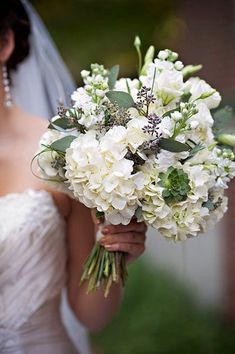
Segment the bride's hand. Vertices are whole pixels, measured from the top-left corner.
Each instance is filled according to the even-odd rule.
[[[103,225],[105,226],[100,225],[102,234],[104,235],[99,241],[101,245],[109,251],[121,251],[127,253],[127,263],[131,263],[143,253],[145,249],[145,241],[146,237],[145,234],[147,229],[146,225],[142,222],[140,223],[133,219],[128,225]]]

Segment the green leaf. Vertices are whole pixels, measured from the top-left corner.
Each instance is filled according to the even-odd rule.
[[[215,210],[215,206],[213,202],[209,199],[207,201],[202,204],[202,206],[206,208],[211,211]]]
[[[113,90],[115,86],[116,81],[118,77],[119,71],[119,65],[117,65],[113,66],[110,70],[110,72],[108,78],[108,85],[110,90]]]
[[[96,213],[96,218],[98,218],[98,219],[103,217],[104,216],[104,212],[100,211],[97,210]]]
[[[213,116],[214,120],[214,124],[213,128],[217,130],[219,130],[221,129],[233,119],[233,112],[232,108],[227,106],[228,107],[225,107],[216,111]]]
[[[128,108],[133,107],[135,103],[131,95],[125,92],[121,91],[108,91],[106,94],[106,95],[110,101],[110,102],[118,104],[119,107]]]
[[[167,116],[170,116],[170,114],[176,111],[179,111],[181,109],[178,107],[175,108],[170,110],[166,112],[162,115],[163,118]]]
[[[68,129],[73,128],[73,126],[67,118],[59,118],[54,121],[52,123],[51,121],[48,127],[50,129],[55,129],[53,128],[58,129],[55,127],[58,127],[64,129]]]
[[[159,143],[160,147],[165,150],[172,152],[179,153],[177,152],[189,151],[190,149],[189,145],[182,143],[179,142],[170,138],[169,139],[163,138],[162,138]]]
[[[184,163],[191,158],[200,151],[204,149],[206,147],[201,143],[196,144],[193,148],[192,147],[189,153],[188,157],[180,161],[182,162],[180,163]]]
[[[76,136],[68,135],[70,136],[66,136],[53,142],[50,146],[51,149],[62,152],[66,152],[66,149],[69,148],[73,140],[76,139]]]

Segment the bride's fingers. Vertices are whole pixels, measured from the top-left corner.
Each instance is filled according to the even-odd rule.
[[[146,232],[147,228],[144,222],[137,222],[136,220],[132,220],[128,225],[121,225],[123,224],[115,225],[108,225],[104,226],[101,228],[101,232],[105,235],[106,234],[115,234],[131,232],[143,233]]]
[[[145,234],[143,233],[139,233],[132,231],[130,232],[123,233],[117,234],[110,234],[101,238],[99,242],[100,242],[100,244],[104,246],[109,244],[124,243],[144,243],[146,238]]]
[[[128,254],[128,258],[134,259],[138,257],[144,252],[145,248],[145,244],[143,243],[119,243],[121,242],[113,244],[108,244],[103,247],[109,251],[117,251],[124,252]]]

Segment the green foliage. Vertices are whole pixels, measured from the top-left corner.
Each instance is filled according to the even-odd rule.
[[[58,128],[62,128],[64,130],[73,128],[73,124],[71,124],[71,121],[67,118],[59,118],[57,119],[52,122],[51,121],[48,127],[49,129],[53,129],[58,130]]]
[[[232,330],[223,324],[217,315],[211,309],[199,307],[188,290],[171,276],[165,272],[151,268],[144,262],[138,261],[130,267],[128,281],[126,285],[124,300],[120,311],[109,326],[105,330],[98,334],[92,336],[92,340],[97,354],[200,354],[233,354],[235,351],[235,338]]]
[[[128,108],[133,107],[135,103],[131,95],[128,93],[120,91],[108,91],[106,94],[111,103],[116,104],[120,107],[124,108]]]
[[[159,185],[164,188],[162,195],[167,204],[171,204],[179,202],[186,200],[188,193],[191,189],[189,185],[189,181],[188,176],[182,169],[172,168],[174,167],[169,167],[166,173],[161,172],[159,175],[160,181],[159,180]]]
[[[234,113],[231,107],[229,106],[227,106],[218,110],[213,114],[214,122],[213,128],[216,135],[221,133],[227,124],[231,122],[234,117]]]
[[[175,152],[176,153],[190,150],[190,146],[186,144],[182,143],[170,138],[161,138],[159,142],[159,146],[163,149],[171,152]]]
[[[97,219],[102,218],[103,218],[105,214],[103,214],[105,213],[97,210],[96,213],[96,218],[99,218]]]
[[[69,135],[70,136],[66,136],[53,142],[50,146],[51,149],[57,151],[64,153],[65,153],[67,148],[69,148],[72,142],[76,137],[77,136],[73,136]]]
[[[108,79],[108,85],[110,90],[113,90],[115,86],[116,81],[118,77],[119,71],[119,65],[117,65],[113,66],[110,70],[110,71]]]
[[[184,163],[185,162],[194,156],[200,151],[204,149],[206,147],[201,143],[194,143],[193,141],[189,141],[194,144],[194,145],[189,152],[189,154],[187,158],[181,160],[181,163]]]

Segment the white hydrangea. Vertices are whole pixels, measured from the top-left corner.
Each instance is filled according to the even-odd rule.
[[[88,207],[97,209],[104,212],[108,221],[114,224],[120,224],[118,223],[128,224],[133,216],[139,203],[138,199],[139,191],[144,185],[144,175],[140,173],[133,174],[133,161],[126,159],[125,157],[127,150],[125,139],[128,131],[123,127],[117,126],[107,132],[103,137],[98,140],[95,131],[89,131],[85,134],[81,134],[78,139],[74,140],[66,152],[66,177],[70,183],[70,187],[76,197]]]

